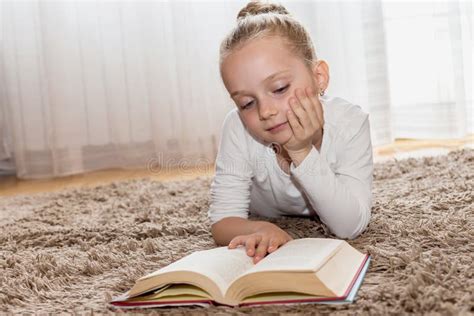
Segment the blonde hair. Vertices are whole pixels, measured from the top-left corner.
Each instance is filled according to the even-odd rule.
[[[251,1],[245,7],[241,9],[237,16],[237,24],[233,30],[225,37],[220,46],[220,52],[219,67],[222,75],[222,64],[226,57],[249,41],[259,38],[275,36],[281,37],[290,51],[304,60],[304,61],[309,70],[316,60],[316,56],[312,41],[309,34],[301,23],[292,17],[285,7],[279,4],[259,1]]]

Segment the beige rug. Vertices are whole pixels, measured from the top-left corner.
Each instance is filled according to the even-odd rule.
[[[120,182],[86,189],[75,189],[54,193],[1,199],[0,207],[0,312],[25,313],[54,313],[65,312],[88,313],[106,313],[111,311],[107,303],[110,297],[129,289],[136,278],[170,263],[194,251],[214,247],[206,216],[209,200],[208,190],[211,178],[200,178],[192,181],[161,183],[144,179]],[[202,314],[278,314],[319,313],[336,312],[340,314],[366,313],[379,314],[422,313],[469,314],[474,312],[474,245],[472,240],[474,233],[474,150],[454,151],[445,156],[387,162],[375,166],[374,199],[373,216],[368,230],[359,238],[349,242],[354,246],[373,255],[372,263],[354,304],[335,307],[318,305],[279,306],[231,309],[227,307],[156,309],[147,312],[184,315],[191,312]],[[275,221],[296,237],[330,237],[326,229],[317,222],[305,219],[286,218]]]

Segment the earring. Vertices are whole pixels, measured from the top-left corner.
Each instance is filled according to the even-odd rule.
[[[319,92],[320,96],[324,96],[325,92],[325,90],[321,90],[320,94]]]

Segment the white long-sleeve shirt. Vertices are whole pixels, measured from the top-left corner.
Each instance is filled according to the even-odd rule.
[[[208,214],[212,224],[223,218],[233,216],[247,219],[249,213],[269,217],[278,217],[284,215],[294,215],[313,216],[317,214],[322,222],[339,238],[355,238],[366,228],[370,219],[372,200],[371,190],[372,184],[373,162],[368,115],[362,111],[360,107],[340,98],[324,96],[320,99],[324,113],[324,132],[320,152],[313,147],[309,154],[297,167],[291,162],[289,174],[285,173],[278,164],[276,154],[270,145],[251,136],[241,121],[237,108],[230,111],[225,118],[215,168],[215,174],[211,187],[211,200]]]

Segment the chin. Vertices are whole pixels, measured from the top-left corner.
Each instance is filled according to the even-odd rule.
[[[292,137],[292,133],[290,132],[286,132],[276,135],[271,135],[274,136],[270,138],[270,142],[274,143],[278,143],[279,145],[283,145],[287,143],[291,138]]]

